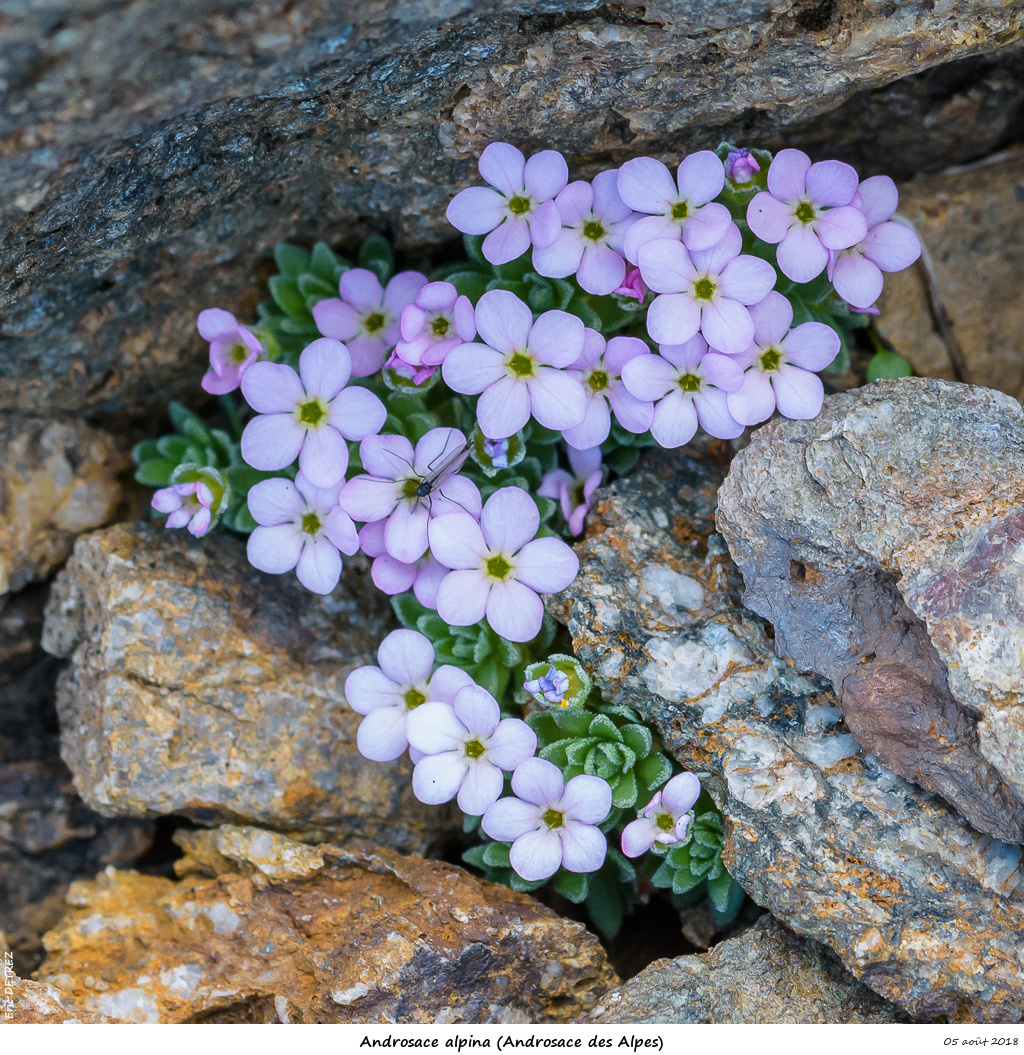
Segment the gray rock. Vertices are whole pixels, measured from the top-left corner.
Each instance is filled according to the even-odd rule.
[[[423,850],[452,821],[448,812],[419,804],[411,793],[409,764],[373,764],[358,754],[354,737],[360,718],[344,703],[343,682],[353,667],[369,661],[392,619],[386,597],[369,587],[364,565],[349,561],[339,588],[327,599],[308,593],[293,576],[265,576],[248,565],[243,541],[222,535],[195,542],[186,534],[130,523],[80,538],[69,564],[55,581],[46,617],[43,647],[72,661],[57,686],[62,752],[84,800],[104,815],[184,814],[203,822],[242,820],[315,838],[320,832]]]
[[[1024,842],[1024,412],[1012,398],[988,390],[924,379],[904,379],[829,398],[820,416],[809,422],[777,420],[756,432],[749,447],[737,457],[720,494],[718,524],[745,579],[744,603],[773,623],[778,653],[828,677],[836,687],[846,722],[860,743],[894,771],[944,796],[978,829],[1012,842]]]
[[[744,1023],[748,1024],[805,1023],[838,1024],[861,1023],[887,1023],[907,1021],[907,1016],[860,983],[843,967],[838,958],[821,944],[799,937],[766,913],[742,934],[718,943],[709,953],[657,961],[628,981],[605,995],[586,1021],[601,1024]]]
[[[1024,1018],[1024,986],[1019,967],[1024,951],[1024,892],[1020,849],[974,831],[946,802],[899,777],[860,747],[846,727],[830,684],[777,656],[763,620],[740,605],[741,578],[714,526],[715,494],[722,477],[720,466],[688,458],[685,451],[659,454],[599,494],[586,540],[579,549],[582,572],[557,606],[580,656],[608,701],[634,706],[656,725],[677,759],[699,775],[725,815],[724,864],[754,899],[795,931],[830,946],[862,982],[915,1017],[947,1016],[958,1021],[1013,1022]]]
[[[194,329],[195,315],[206,305],[251,312],[254,270],[274,241],[356,238],[366,227],[391,228],[405,247],[451,239],[443,210],[454,191],[476,180],[474,157],[492,139],[560,148],[582,176],[646,152],[669,157],[734,136],[772,146],[806,144],[900,176],[981,154],[1014,134],[1014,106],[1024,82],[1017,48],[1024,12],[1022,1],[894,4],[889,0],[664,0],[607,4],[596,0],[504,0],[482,7],[467,0],[332,0],[294,5],[227,0],[185,5],[173,0],[49,0],[3,23],[0,74],[6,91],[0,126],[4,146],[0,211],[0,407],[140,416],[196,389],[205,353]],[[955,60],[972,64],[944,80],[932,70]],[[905,92],[887,87],[914,74],[927,79]]]
[[[122,495],[117,475],[125,462],[112,436],[84,424],[26,418],[16,414],[0,414],[0,596],[46,578],[68,558],[76,535],[109,522]]]

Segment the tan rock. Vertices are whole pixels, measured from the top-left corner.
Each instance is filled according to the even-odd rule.
[[[597,939],[579,924],[559,918],[532,898],[474,878],[457,866],[389,853],[349,852],[332,845],[304,846],[270,833],[227,827],[217,831],[184,833],[186,877],[179,882],[110,869],[94,881],[75,884],[68,898],[74,910],[45,940],[49,954],[37,977],[61,990],[64,1006],[78,1014],[101,1014],[127,1022],[255,1021],[381,1023],[574,1021],[586,1013],[616,980]]]
[[[333,596],[321,599],[302,588],[293,576],[266,576],[249,566],[241,540],[216,535],[197,542],[185,534],[132,523],[81,538],[67,567],[56,580],[46,614],[43,646],[53,654],[72,658],[57,687],[63,756],[85,801],[105,815],[185,814],[200,820],[252,821],[275,829],[370,839],[404,849],[422,849],[450,824],[451,813],[418,803],[411,792],[409,764],[369,762],[358,753],[354,739],[360,718],[344,703],[344,678],[357,665],[370,661],[391,620],[386,598],[370,586],[361,564],[350,564]]]
[[[602,1024],[658,1023],[741,1023],[754,1024],[805,1023],[837,1024],[907,1022],[905,1015],[855,979],[830,950],[814,941],[800,937],[767,914],[740,935],[718,943],[709,953],[656,961],[623,985],[606,993],[587,1021]]]
[[[0,594],[20,589],[29,583],[45,579],[68,558],[76,535],[109,522],[122,494],[116,476],[124,461],[111,435],[84,425],[0,415]]]
[[[905,183],[900,188],[900,211],[914,224],[928,256],[909,270],[887,276],[877,325],[880,331],[922,376],[964,381],[1002,391],[1024,400],[1024,287],[1019,280],[1024,262],[1024,150],[1017,149],[997,161]]]

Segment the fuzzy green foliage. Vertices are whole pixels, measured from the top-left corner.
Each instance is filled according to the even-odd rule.
[[[178,483],[203,480],[214,493],[214,522],[242,533],[250,533],[256,526],[247,509],[247,493],[255,483],[272,475],[251,468],[242,459],[239,446],[242,425],[237,406],[231,396],[219,398],[223,428],[210,426],[181,403],[170,402],[169,412],[174,432],[154,440],[145,440],[135,446],[132,455],[137,467],[134,479],[148,486],[159,488]]]
[[[914,375],[913,368],[907,359],[897,353],[884,349],[879,349],[868,363],[866,370],[866,377],[868,382],[872,382],[882,379],[892,379]]]
[[[745,893],[726,870],[722,861],[723,829],[722,817],[708,794],[703,791],[694,808],[694,819],[691,825],[688,840],[684,843],[665,846],[656,843],[650,854],[663,858],[651,877],[651,881],[655,886],[672,890],[673,894],[684,897],[686,903],[691,904],[708,897],[716,920],[721,926],[731,922],[739,912],[745,902]]]
[[[511,689],[523,682],[525,668],[548,649],[555,635],[556,625],[546,612],[540,632],[531,642],[513,643],[501,637],[484,621],[465,627],[450,627],[437,613],[426,608],[410,592],[392,598],[392,606],[404,627],[416,630],[426,636],[433,646],[437,664],[453,664],[469,673],[476,683],[486,689],[501,703],[511,703]]]
[[[647,805],[656,789],[666,782],[672,774],[672,764],[662,752],[653,734],[632,709],[624,706],[602,705],[594,711],[583,707],[537,711],[527,717],[527,722],[538,736],[539,756],[559,766],[567,780],[582,773],[604,778],[612,788],[614,808],[622,809]]]

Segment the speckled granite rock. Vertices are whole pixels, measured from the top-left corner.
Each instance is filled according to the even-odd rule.
[[[76,534],[108,523],[122,494],[116,475],[124,463],[111,435],[79,423],[72,424],[0,414],[0,595],[46,578],[69,557]]]
[[[910,219],[927,249],[932,265],[932,278],[923,262],[906,271],[887,276],[878,321],[880,332],[913,363],[916,373],[996,388],[1024,401],[1024,293],[1019,278],[1024,262],[1024,149],[1010,150],[1003,161],[904,183],[900,188],[900,211]]]
[[[836,956],[822,945],[800,937],[766,914],[740,935],[718,943],[710,953],[657,961],[628,981],[605,995],[586,1021],[603,1024],[745,1023],[749,1024],[804,1023],[838,1024],[859,1023],[890,1023],[908,1020],[903,1013],[857,981],[842,965]]]
[[[1012,398],[989,390],[925,379],[904,379],[829,398],[820,416],[809,422],[777,420],[756,432],[749,447],[737,457],[720,492],[717,522],[745,579],[744,603],[773,623],[777,652],[833,681],[846,722],[859,742],[896,772],[944,796],[978,829],[1010,841],[1024,843],[1024,411]]]
[[[76,883],[69,898],[75,910],[45,939],[50,955],[36,977],[59,988],[66,1009],[133,1022],[260,1021],[365,1023],[500,1022],[567,1022],[579,1019],[616,980],[598,940],[581,925],[561,918],[528,896],[478,880],[457,867],[420,858],[299,845],[271,833],[227,828],[219,831],[184,833],[186,877],[179,882],[110,870],[92,883]]]
[[[42,957],[42,937],[63,915],[65,894],[72,880],[92,877],[106,865],[129,866],[151,847],[153,822],[133,819],[107,819],[90,810],[75,793],[69,773],[57,758],[0,765],[0,930],[5,931],[19,972],[26,975],[37,967]]]
[[[408,765],[372,763],[359,756],[354,739],[359,720],[342,696],[345,677],[354,666],[370,661],[392,618],[385,597],[367,586],[368,578],[357,561],[348,566],[336,593],[323,600],[303,589],[292,576],[265,576],[248,565],[243,542],[222,535],[195,542],[186,534],[130,523],[80,538],[69,564],[55,582],[47,612],[43,644],[53,654],[72,658],[58,686],[62,752],[82,796],[94,808],[109,815],[185,814],[201,821],[244,820],[283,830],[371,839],[403,849],[422,849],[451,822],[449,813],[419,804],[412,795]]]
[[[655,724],[678,759],[700,777],[725,814],[725,865],[754,899],[796,931],[830,946],[857,978],[916,1017],[948,1016],[959,1021],[1013,1022],[1024,1018],[1024,892],[1020,849],[977,833],[943,801],[895,775],[859,747],[842,722],[835,695],[826,680],[797,672],[792,663],[776,656],[762,620],[740,605],[741,579],[714,527],[715,493],[722,477],[718,467],[686,458],[685,452],[663,453],[599,494],[586,541],[579,547],[582,574],[564,595],[558,614],[567,621],[577,650],[609,702],[633,705]]]
[[[3,196],[0,202],[0,407],[49,413],[66,409],[139,416],[195,389],[204,364],[194,316],[212,303],[240,312],[253,308],[253,265],[280,238],[355,238],[367,221],[413,246],[451,237],[443,212],[454,191],[477,178],[472,158],[491,139],[560,148],[584,175],[643,153],[674,154],[739,136],[771,146],[821,143],[873,171],[881,166],[903,177],[935,164],[977,157],[1010,136],[1023,77],[1017,51],[1024,13],[1022,0],[898,3],[887,0],[531,0],[503,0],[483,6],[467,0],[305,0],[298,2],[217,0],[185,6],[174,0],[49,0],[0,26],[0,72],[6,91],[0,126]],[[976,63],[947,81],[931,82],[932,69],[957,59]],[[890,92],[891,83],[917,73],[929,79],[920,91]],[[825,116],[846,104],[855,108],[843,121]]]

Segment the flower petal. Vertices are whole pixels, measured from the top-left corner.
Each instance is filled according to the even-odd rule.
[[[308,431],[299,454],[299,464],[302,474],[317,487],[331,487],[343,480],[348,467],[349,455],[347,444],[341,434],[329,425]]]
[[[746,219],[751,230],[757,237],[770,244],[777,244],[784,238],[786,233],[794,222],[793,208],[776,198],[766,190],[755,195],[747,207]]]
[[[448,623],[453,626],[468,626],[476,624],[484,618],[487,602],[492,583],[478,570],[453,570],[442,580],[436,595],[437,613]]]
[[[785,336],[791,327],[793,318],[793,309],[789,300],[779,292],[771,291],[763,300],[748,307],[748,311],[754,324],[754,340],[763,347],[779,343]]]
[[[608,295],[621,286],[625,277],[626,267],[623,257],[610,246],[591,245],[583,252],[576,276],[579,285],[588,293],[600,296]]]
[[[429,519],[429,511],[427,505],[421,502],[414,503],[404,500],[399,502],[389,518],[385,530],[385,543],[388,553],[396,559],[405,563],[413,563],[425,553],[428,545],[427,526]]]
[[[641,246],[659,239],[679,240],[680,227],[678,222],[665,215],[642,216],[628,226],[623,239],[623,254],[630,262],[636,264]]]
[[[722,439],[732,439],[741,435],[744,429],[743,425],[735,420],[727,408],[727,392],[717,389],[708,388],[695,397],[694,404],[700,426],[710,435]]]
[[[719,277],[719,289],[722,296],[736,301],[744,305],[756,304],[765,298],[774,286],[777,276],[775,270],[770,263],[752,256],[742,255],[734,258],[725,265]]]
[[[656,404],[651,429],[652,436],[660,446],[670,449],[680,446],[688,442],[696,432],[698,421],[692,399],[686,398],[681,391],[673,391]]]
[[[639,356],[625,364],[622,369],[622,381],[629,394],[639,400],[648,401],[661,399],[674,384],[677,372],[673,364],[661,356],[653,355]]]
[[[607,838],[597,827],[586,824],[566,824],[561,831],[562,867],[571,872],[586,873],[598,871],[604,862],[607,851]]]
[[[527,348],[540,363],[554,367],[569,367],[577,361],[583,350],[585,335],[585,328],[580,318],[562,310],[550,310],[541,314],[533,325],[528,336]]]
[[[612,790],[608,782],[599,777],[591,775],[578,775],[567,782],[558,808],[564,811],[567,817],[585,824],[597,824],[605,820],[612,806]]]
[[[579,560],[571,548],[562,540],[549,535],[529,542],[516,554],[514,578],[538,593],[556,593],[568,587],[578,574]]]
[[[531,309],[513,293],[507,290],[497,289],[483,294],[476,306],[476,325],[481,339],[493,349],[504,354],[526,348],[533,319]]]
[[[414,768],[412,782],[413,791],[417,799],[427,804],[436,805],[449,801],[457,794],[469,768],[468,760],[460,753],[452,751],[429,755],[421,759]]]
[[[689,218],[683,228],[682,239],[685,246],[691,251],[707,251],[725,238],[732,224],[731,214],[725,206],[715,202],[710,202]]]
[[[303,586],[315,593],[323,595],[329,594],[338,584],[342,568],[342,560],[337,548],[325,537],[306,541],[296,566],[296,574]]]
[[[563,430],[563,436],[570,446],[577,449],[587,449],[602,444],[610,433],[611,418],[608,401],[599,394],[590,394],[587,399],[587,405],[583,422],[576,426]],[[638,431],[643,433],[648,425],[644,425]],[[636,401],[632,402],[641,405]]]
[[[306,395],[318,397],[326,402],[332,401],[346,385],[351,375],[351,360],[347,348],[339,341],[325,337],[314,341],[302,351],[299,361],[299,373]]]
[[[634,434],[642,434],[648,430],[653,420],[654,407],[652,402],[639,399],[629,392],[623,382],[611,387],[608,392],[608,401],[616,420],[621,427]]]
[[[893,272],[901,270],[913,264],[921,255],[921,244],[916,233],[905,224],[897,222],[886,222],[872,228],[864,239],[862,248],[865,256],[885,272]]]
[[[480,686],[472,685],[460,690],[456,695],[453,712],[465,728],[470,736],[489,738],[495,731],[500,721],[500,708],[492,695]]]
[[[530,228],[524,218],[511,216],[487,235],[480,249],[485,257],[492,265],[499,266],[517,259],[530,248],[531,242]]]
[[[328,298],[318,302],[311,308],[316,326],[320,333],[327,337],[342,341],[347,341],[355,336],[360,327],[359,316],[355,309],[338,298]]]
[[[460,393],[469,394],[478,394],[507,376],[505,355],[486,345],[475,343],[467,343],[454,348],[445,359],[442,365],[442,376],[449,387]]]
[[[254,468],[266,471],[275,471],[286,468],[294,462],[304,444],[306,433],[295,421],[291,414],[276,413],[257,415],[248,422],[243,432],[240,446],[243,459]]]
[[[342,299],[361,312],[380,307],[383,301],[383,288],[376,274],[368,269],[354,268],[342,273],[339,286]]]
[[[692,772],[683,772],[671,778],[662,790],[662,800],[666,808],[677,818],[692,809],[701,793],[701,787],[699,779]]]
[[[537,746],[537,737],[533,730],[521,719],[509,718],[500,721],[488,744],[488,757],[495,765],[511,773],[527,759],[534,756]]]
[[[766,420],[772,415],[776,406],[775,392],[767,375],[755,366],[745,373],[743,385],[740,390],[727,396],[727,406],[730,413],[739,423],[746,425],[754,425]]]
[[[700,329],[701,317],[701,309],[691,294],[687,293],[658,295],[650,305],[647,318],[647,330],[652,339],[659,344],[682,344],[691,339]]]
[[[800,150],[790,148],[779,151],[775,156],[769,168],[767,182],[769,192],[781,202],[795,202],[804,196],[806,176],[811,166],[811,161],[807,154]]]
[[[870,307],[877,299],[883,290],[884,280],[882,272],[876,264],[855,249],[848,253],[840,253],[836,261],[831,278],[837,293],[852,306],[856,308]]]
[[[527,383],[532,416],[543,426],[557,431],[579,425],[585,416],[587,400],[585,392],[577,377],[550,367],[540,367]],[[503,438],[490,434],[481,422],[481,429],[492,438]],[[513,434],[504,431],[503,436]]]
[[[364,665],[351,672],[346,679],[344,690],[346,700],[353,711],[362,715],[381,708],[404,708],[400,687],[388,678],[379,667],[372,665]]]
[[[371,522],[389,518],[399,500],[396,486],[394,482],[364,475],[359,475],[348,481],[340,491],[339,500],[340,507],[355,520]]]
[[[889,176],[879,175],[863,180],[858,187],[861,200],[860,207],[865,217],[869,229],[890,219],[898,207],[898,190],[893,180]]]
[[[222,309],[216,308],[211,308],[200,311],[197,321],[197,329],[203,339],[210,342],[218,341],[233,342],[237,339],[239,331],[239,324],[234,315]]]
[[[410,710],[407,720],[406,734],[410,744],[426,755],[434,755],[457,750],[467,738],[467,730],[464,723],[460,721],[449,703],[438,701],[430,701]]]
[[[531,405],[531,393],[526,383],[517,378],[505,375],[486,388],[481,395],[477,405],[477,415],[479,427],[485,436],[491,439],[502,439],[513,435],[525,426],[530,417]]]
[[[330,404],[328,415],[328,423],[348,440],[361,440],[380,431],[386,419],[387,412],[381,400],[373,393],[362,387],[350,387],[340,392]]]
[[[516,873],[529,882],[543,880],[555,874],[562,862],[562,843],[558,833],[545,828],[544,830],[531,832],[516,839],[510,850],[510,862]]]
[[[848,164],[833,159],[812,164],[806,172],[805,183],[807,195],[811,201],[819,205],[833,207],[847,206],[852,201],[858,189],[858,177],[855,169]]]
[[[265,362],[256,362],[246,371],[241,383],[242,393],[251,407],[259,413],[266,414],[290,413],[303,399],[304,394],[298,374],[290,367],[284,364]]]
[[[646,243],[639,248],[638,253],[639,266],[643,280],[651,289],[658,293],[679,293],[689,288],[696,273],[687,249],[676,239],[660,238]]]
[[[797,224],[790,228],[779,245],[777,252],[778,264],[783,273],[794,282],[803,283],[811,281],[824,270],[828,257],[827,252],[812,229],[808,226]]]
[[[737,301],[722,296],[704,307],[701,319],[701,331],[710,347],[726,354],[739,354],[748,348],[754,337],[754,325],[747,308]]]
[[[809,321],[798,326],[789,333],[781,344],[787,362],[803,369],[815,372],[827,368],[839,353],[841,344],[839,336],[830,326],[816,321]]]
[[[376,556],[371,567],[371,578],[378,589],[391,596],[405,592],[412,588],[417,578],[418,571],[415,564],[405,564],[386,554]]]
[[[428,538],[432,554],[442,565],[457,570],[480,568],[488,548],[479,524],[471,515],[459,512],[438,516],[428,523]]]
[[[510,641],[517,642],[531,641],[540,632],[544,611],[543,604],[536,593],[517,581],[510,579],[503,582],[494,582],[488,595],[485,612],[488,623],[496,633]]]
[[[392,632],[385,637],[378,648],[378,662],[382,671],[398,685],[409,685],[425,681],[429,678],[433,664],[434,654],[433,646],[425,636],[415,631],[404,629],[399,629]]]
[[[480,175],[490,184],[507,197],[519,194],[524,190],[525,158],[521,151],[514,146],[501,142],[495,142],[488,145],[481,154],[478,164]]]
[[[534,201],[544,202],[557,196],[568,182],[568,166],[563,156],[557,150],[544,150],[530,157],[525,164],[523,177],[525,188]]]
[[[273,574],[280,574],[291,570],[296,566],[302,551],[302,535],[291,523],[266,527],[259,526],[250,534],[247,544],[247,555],[250,563],[259,570]]]
[[[431,676],[428,687],[428,693],[432,701],[440,701],[453,704],[456,695],[463,688],[474,685],[473,678],[465,671],[448,663],[438,667]]]
[[[501,770],[494,765],[486,757],[468,763],[467,770],[458,793],[458,807],[469,816],[480,816],[500,798],[504,785],[504,778]]]
[[[677,195],[677,187],[668,168],[661,162],[648,156],[628,160],[618,169],[617,186],[619,195],[630,208],[642,213],[657,214],[668,212]]]
[[[493,839],[500,841],[513,841],[530,832],[537,830],[542,824],[537,806],[517,798],[507,797],[499,800],[486,811],[480,824],[484,832]]]
[[[641,817],[627,824],[621,834],[621,850],[628,857],[636,858],[641,856],[649,850],[655,843],[660,830],[653,821],[645,817]]]
[[[702,206],[716,198],[723,191],[725,176],[724,164],[712,150],[696,151],[684,158],[677,170],[677,183],[680,197],[694,206]]]
[[[539,514],[535,503],[528,493],[519,487],[510,486],[498,489],[488,499],[483,508],[480,524],[487,546],[494,551],[513,555],[536,535],[539,524]]]
[[[578,269],[583,256],[584,244],[576,229],[562,228],[554,242],[546,246],[535,246],[532,256],[533,268],[544,277],[564,278],[574,274]]]
[[[794,419],[812,419],[820,412],[824,399],[823,384],[819,375],[785,364],[771,378],[779,411],[786,417]]]
[[[562,229],[561,220],[556,204],[552,199],[542,203],[532,210],[527,219],[531,241],[534,246],[541,248],[545,248],[553,244],[557,240]]]
[[[404,753],[408,745],[405,733],[406,713],[401,707],[384,707],[366,714],[357,731],[357,746],[361,754],[370,760],[383,762],[396,760]]]
[[[545,808],[555,805],[560,799],[564,790],[564,779],[560,770],[551,762],[536,757],[525,760],[515,771],[512,778],[512,790],[519,798]]]
[[[457,194],[448,205],[446,216],[449,222],[459,231],[471,235],[481,235],[486,234],[498,226],[506,216],[506,201],[500,194],[491,188],[478,186],[464,189]]]
[[[248,491],[247,502],[249,511],[258,524],[268,526],[284,524],[296,519],[303,507],[304,502],[294,483],[282,478],[259,481]],[[172,511],[165,509],[161,512]]]

